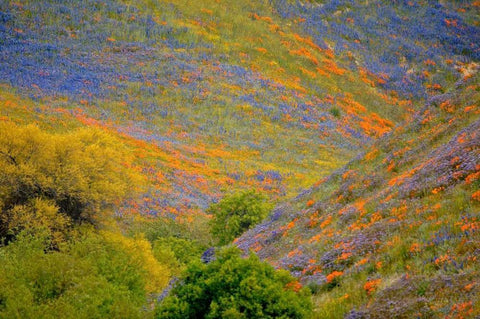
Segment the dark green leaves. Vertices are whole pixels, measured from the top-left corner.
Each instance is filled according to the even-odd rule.
[[[311,310],[311,303],[308,290],[301,289],[295,292],[293,288],[299,286],[291,284],[296,281],[287,271],[278,271],[268,264],[259,260],[257,256],[252,254],[247,258],[241,258],[238,248],[226,248],[218,252],[215,260],[208,264],[197,262],[192,263],[184,274],[183,279],[170,293],[157,308],[155,314],[156,318],[307,318]]]

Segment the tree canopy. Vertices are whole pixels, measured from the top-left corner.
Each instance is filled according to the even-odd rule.
[[[183,277],[170,293],[157,308],[155,314],[156,318],[182,319],[189,318],[307,318],[311,309],[311,302],[308,290],[301,288],[301,286],[287,271],[275,269],[267,263],[260,261],[256,255],[252,254],[247,258],[242,258],[239,249],[230,247],[219,251],[215,260],[208,264],[197,262],[191,263]]]

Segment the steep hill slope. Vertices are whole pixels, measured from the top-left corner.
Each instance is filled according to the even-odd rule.
[[[303,283],[320,292],[318,316],[358,318],[417,317],[471,317],[480,313],[480,296],[478,255],[480,247],[480,76],[477,74],[460,82],[446,93],[431,98],[408,125],[396,127],[394,131],[376,142],[370,148],[319,184],[288,203],[279,206],[268,221],[243,235],[236,243],[244,249],[253,249],[260,256],[281,268],[289,269]]]

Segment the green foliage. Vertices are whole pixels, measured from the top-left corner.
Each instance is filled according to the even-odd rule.
[[[11,236],[23,229],[35,230],[41,227],[49,230],[52,238],[59,238],[70,222],[82,222],[97,223],[101,211],[105,212],[114,204],[125,198],[129,194],[134,193],[134,185],[139,183],[141,178],[123,165],[128,159],[128,151],[119,145],[118,141],[106,133],[96,129],[82,129],[61,135],[48,133],[33,125],[19,126],[12,123],[0,122],[0,237]]]
[[[179,276],[189,263],[195,260],[200,260],[201,254],[205,251],[206,247],[194,241],[173,237],[169,237],[165,238],[160,238],[155,241],[153,247],[153,254],[160,264],[167,266],[171,271],[173,276]]]
[[[211,244],[209,229],[200,222],[193,225],[182,224],[166,218],[162,218],[148,219],[144,220],[140,217],[140,221],[136,221],[127,227],[130,235],[141,234],[152,244],[152,252],[157,261],[161,264],[166,266],[170,270],[172,275],[177,276],[185,269],[186,265],[196,259],[199,260],[201,255]]]
[[[156,245],[153,250],[153,254],[156,259],[157,260],[162,264],[167,266],[168,268],[172,270],[172,274],[177,277],[181,272],[183,268],[183,266],[176,257],[174,252],[172,250],[168,245]]]
[[[202,247],[202,251],[211,246],[212,244],[212,237],[210,233],[210,228],[209,224],[210,220],[206,215],[196,216],[194,223],[180,223],[169,218],[160,218],[162,217],[149,218],[144,216],[136,218],[133,222],[125,225],[130,235],[140,234],[144,234],[145,238],[149,240],[152,244],[159,239],[166,239],[171,238],[182,239],[193,243],[197,246]]]
[[[158,249],[170,249],[174,255],[175,259],[176,259],[181,263],[185,265],[200,257],[207,247],[204,246],[194,241],[181,238],[173,237],[167,237],[165,238],[160,238],[155,241],[153,245],[154,249],[154,253]]]
[[[21,232],[16,240],[0,250],[0,318],[141,318],[146,316],[141,306],[146,303],[145,283],[149,278],[147,272],[137,265],[135,257],[129,250],[108,242],[100,235],[88,230],[81,232],[75,241],[64,243],[59,250],[45,253],[47,238]]]
[[[226,196],[219,202],[209,207],[208,212],[213,215],[211,223],[211,231],[214,237],[218,238],[219,244],[226,244],[230,242],[245,231],[257,224],[265,218],[273,208],[272,204],[268,202],[266,197],[254,190],[250,190]]]
[[[24,230],[26,232],[33,234],[44,234],[49,236],[52,246],[56,246],[65,239],[65,235],[71,223],[70,218],[64,214],[58,213],[58,208],[52,200],[48,200],[41,198],[33,198],[23,205],[15,205],[12,209],[7,211],[2,215],[0,220],[7,222],[10,233],[11,234]]]
[[[120,233],[92,228],[101,222],[104,227],[114,219],[105,219],[111,208],[135,192],[141,178],[137,173],[127,168],[130,161],[128,150],[120,145],[117,140],[106,133],[95,129],[83,129],[61,135],[47,133],[32,125],[22,127],[11,123],[0,123],[0,237],[7,237],[8,245],[0,247],[0,318],[144,318],[148,313],[144,308],[148,295],[162,290],[168,282],[170,275],[169,269],[155,259],[150,242],[141,237],[127,238]]]
[[[310,291],[306,289],[297,289],[294,278],[286,271],[278,271],[268,264],[259,260],[257,256],[253,254],[243,259],[238,248],[225,248],[216,254],[217,259],[208,264],[203,264],[197,261],[190,264],[180,284],[178,284],[156,309],[155,314],[156,318],[305,318],[309,316],[311,309]]]

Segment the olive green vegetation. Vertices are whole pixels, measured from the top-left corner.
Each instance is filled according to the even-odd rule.
[[[168,265],[171,270],[173,275],[179,276],[189,263],[195,260],[198,260],[204,250],[204,246],[193,240],[189,240],[175,237],[159,237],[153,244],[153,253],[156,259],[161,263],[165,265]]]
[[[179,284],[175,286],[167,297],[158,306],[155,311],[155,318],[258,318],[307,318],[312,308],[309,289],[300,289],[295,280],[286,270],[277,271],[270,265],[259,260],[257,256],[252,254],[247,258],[242,258],[238,248],[227,247],[220,250],[216,255],[216,259],[208,264],[197,261],[190,264]]]
[[[214,237],[218,238],[219,244],[223,245],[227,244],[247,230],[260,222],[269,214],[273,207],[266,196],[254,190],[248,190],[226,196],[219,202],[210,206],[208,212],[212,214],[211,231]]]
[[[146,271],[138,266],[138,262],[130,251],[105,241],[103,237],[90,230],[86,229],[76,240],[63,243],[61,250],[45,252],[48,247],[48,237],[44,236],[20,233],[16,240],[1,249],[0,260],[0,318],[140,318],[144,315],[142,309],[146,297],[145,283],[147,276]]]

